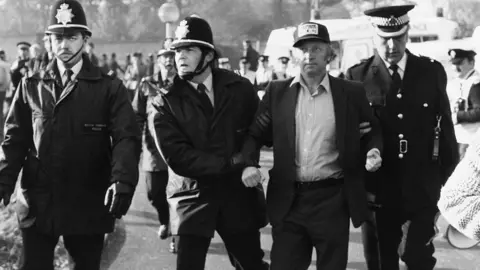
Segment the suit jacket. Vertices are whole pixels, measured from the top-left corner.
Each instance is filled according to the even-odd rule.
[[[295,123],[295,114],[297,98],[300,89],[298,85],[290,85],[294,78],[286,80],[273,81],[267,86],[266,93],[262,100],[257,113],[256,120],[249,129],[249,136],[242,151],[247,157],[262,145],[273,146],[274,152],[274,166],[269,172],[270,178],[267,191],[267,210],[271,224],[275,226],[279,224],[289,211],[295,196],[295,183],[297,178],[295,160],[295,138],[296,134]],[[363,223],[367,214],[367,205],[365,187],[363,177],[366,157],[364,149],[378,148],[382,152],[382,141],[377,122],[367,101],[363,88],[360,84],[339,79],[329,76],[332,93],[336,126],[336,141],[339,154],[339,161],[344,173],[344,190],[353,224],[357,227]],[[361,122],[372,122],[372,131],[362,139],[365,144],[362,150],[359,128]]]
[[[384,150],[382,168],[377,172],[368,176],[369,187],[371,192],[377,193],[377,199],[379,203],[404,207],[414,211],[422,207],[435,207],[441,187],[452,172],[458,161],[458,150],[452,122],[449,102],[446,92],[446,74],[442,65],[438,62],[429,58],[416,56],[407,51],[407,62],[400,92],[390,91],[391,76],[380,56],[376,54],[367,60],[347,70],[346,78],[363,82],[370,103],[381,124],[384,142]],[[440,118],[439,156],[435,161],[433,157],[434,143],[434,130],[438,123]],[[400,140],[404,140],[402,144],[406,153],[400,153]]]

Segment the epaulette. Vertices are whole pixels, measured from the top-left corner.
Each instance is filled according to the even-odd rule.
[[[367,63],[369,60],[373,58],[374,57],[368,57],[370,58],[365,58],[361,59],[358,63],[355,64],[348,68],[351,69],[352,69]]]

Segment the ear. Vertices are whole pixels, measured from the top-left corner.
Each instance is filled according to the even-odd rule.
[[[214,58],[214,53],[212,50],[208,52],[205,57],[206,63],[212,62]]]

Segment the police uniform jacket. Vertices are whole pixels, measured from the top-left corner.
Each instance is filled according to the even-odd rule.
[[[113,232],[114,220],[104,205],[105,192],[113,182],[121,182],[135,187],[138,180],[138,160],[140,149],[140,132],[135,120],[135,115],[127,96],[127,92],[120,80],[101,73],[100,69],[92,65],[87,56],[83,56],[83,65],[75,80],[67,85],[58,101],[55,97],[55,89],[62,85],[56,62],[52,61],[46,70],[23,79],[13,100],[12,107],[6,119],[5,139],[1,145],[3,154],[0,160],[0,183],[14,187],[19,171],[23,168],[21,179],[20,198],[16,204],[20,227],[25,228],[35,225],[42,232],[56,235],[75,234],[93,234]]]
[[[142,151],[140,159],[140,167],[142,170],[151,172],[156,171],[167,171],[168,167],[159,152],[155,143],[154,136],[153,117],[156,110],[153,106],[154,97],[167,93],[170,86],[165,84],[162,79],[159,72],[158,76],[146,78],[141,82],[135,93],[132,103],[134,110],[136,114],[137,122],[142,132]]]
[[[163,98],[154,119],[155,130],[161,152],[169,167],[169,180],[167,188],[167,197],[170,207],[171,230],[173,234],[190,234],[208,237],[213,237],[217,222],[221,222],[232,233],[250,231],[265,226],[265,204],[263,190],[245,187],[241,179],[243,168],[236,168],[229,165],[230,157],[239,152],[248,128],[254,117],[258,104],[258,98],[250,82],[230,71],[219,69],[213,69],[214,109],[213,115],[209,118],[205,116],[201,102],[196,91],[188,82],[177,77],[169,91]]]
[[[384,148],[382,168],[367,179],[367,189],[372,192],[377,193],[377,202],[394,205],[400,205],[412,209],[428,206],[434,206],[438,200],[440,189],[454,169],[458,161],[458,150],[451,117],[451,112],[446,91],[446,72],[440,63],[425,57],[416,56],[407,51],[407,59],[405,71],[401,86],[399,91],[390,91],[391,76],[385,64],[378,54],[359,64],[350,68],[347,73],[345,78],[363,82],[369,101],[381,123],[384,141]],[[438,158],[434,159],[434,130],[439,122],[441,130],[439,136]]]

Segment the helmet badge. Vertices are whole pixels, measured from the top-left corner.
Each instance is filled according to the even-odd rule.
[[[176,30],[175,33],[177,39],[181,39],[186,38],[187,34],[191,31],[189,31],[187,21],[183,20],[179,25]]]
[[[60,5],[60,9],[57,9],[56,20],[57,18],[58,23],[65,25],[72,22],[72,18],[75,16],[72,13],[72,9],[69,9],[69,5],[64,3],[65,4]]]

